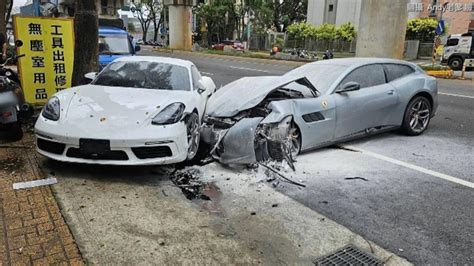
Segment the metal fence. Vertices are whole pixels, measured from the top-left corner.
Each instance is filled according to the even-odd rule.
[[[286,47],[289,48],[303,49],[311,51],[320,51],[331,50],[337,52],[347,52],[351,53],[355,52],[356,45],[356,41],[332,40],[309,39],[303,40],[290,40],[290,39],[286,41]]]
[[[418,53],[418,57],[431,57],[433,52],[433,45],[435,45],[431,42],[432,43],[426,42],[420,42],[419,47]]]
[[[320,51],[331,50],[337,52],[343,52],[354,53],[356,48],[356,40],[351,41],[337,40],[330,40],[308,39],[304,40],[286,39],[285,44],[285,48],[305,49],[311,51]],[[271,35],[252,35],[249,39],[249,50],[267,50],[271,49],[275,42],[275,38],[271,38]]]

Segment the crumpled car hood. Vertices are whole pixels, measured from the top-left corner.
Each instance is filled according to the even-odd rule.
[[[228,84],[220,89],[210,97],[207,107],[206,112],[207,115],[213,117],[232,117],[238,114],[240,112],[255,107],[266,98],[268,94],[292,82],[302,79],[301,77],[289,76],[260,76],[258,77],[245,77]]]

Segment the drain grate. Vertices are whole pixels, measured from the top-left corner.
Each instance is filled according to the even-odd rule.
[[[358,249],[351,245],[348,245],[333,253],[323,257],[315,261],[315,265],[359,265],[375,265],[380,266],[384,265],[384,263],[372,255],[368,253],[362,251]]]

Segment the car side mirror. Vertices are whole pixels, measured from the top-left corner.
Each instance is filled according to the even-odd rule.
[[[343,85],[338,89],[337,88],[336,93],[343,93],[347,92],[360,90],[360,88],[361,88],[359,83],[351,81],[352,82],[348,82]]]
[[[86,79],[93,80],[96,78],[97,74],[97,72],[88,72],[90,73],[86,73],[84,76]]]
[[[140,45],[136,45],[134,49],[136,51],[134,52],[139,52],[141,49]]]
[[[214,80],[213,82],[212,78],[206,76],[202,76],[202,78],[200,81],[200,88],[202,88],[206,91],[208,96],[211,96],[215,91],[216,86],[215,85]]]
[[[200,80],[199,82],[198,80],[197,87],[197,92],[200,94],[202,94],[206,92],[206,86],[202,80]]]

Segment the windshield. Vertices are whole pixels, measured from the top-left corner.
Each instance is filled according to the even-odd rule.
[[[132,54],[132,48],[131,46],[127,35],[102,35],[100,36],[99,37],[99,54],[109,54],[113,55]]]
[[[107,86],[136,88],[160,90],[169,90],[190,91],[190,82],[188,69],[186,67],[163,63],[143,61],[126,62],[122,61],[117,61],[110,64],[99,74],[93,84]]]
[[[287,73],[284,75],[297,76],[306,76],[316,89],[323,94],[327,92],[327,91],[331,86],[337,79],[348,67],[343,65],[321,64],[306,64]]]

